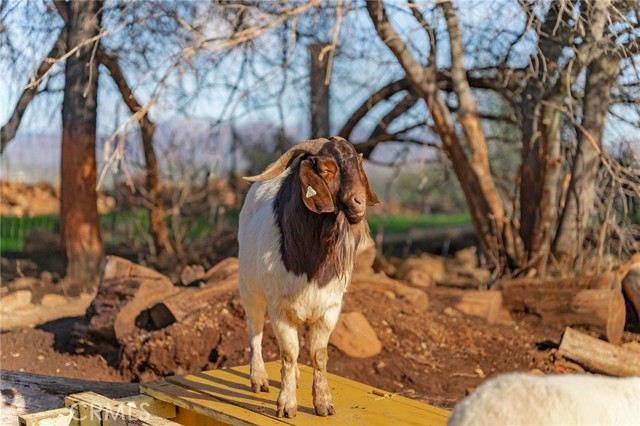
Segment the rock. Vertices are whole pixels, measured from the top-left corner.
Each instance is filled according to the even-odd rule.
[[[373,266],[376,259],[376,249],[374,240],[368,236],[364,242],[359,245],[356,255],[354,271],[361,273],[373,272]]]
[[[56,233],[47,229],[36,227],[31,230],[24,240],[24,252],[28,254],[49,253],[53,251],[62,252],[62,246],[59,234]]]
[[[407,259],[401,264],[397,271],[397,278],[407,281],[413,286],[423,288],[433,286],[435,282],[443,279],[445,272],[445,266],[444,259],[440,257],[431,255],[421,255],[423,256]]]
[[[443,311],[444,314],[451,317],[455,317],[460,316],[460,313],[458,311],[451,307],[447,306]]]
[[[359,358],[365,358],[377,355],[381,352],[382,346],[374,330],[364,315],[360,312],[353,312],[351,313],[342,313],[332,334],[329,343],[336,347],[344,353],[352,357]]]
[[[65,305],[67,302],[67,298],[61,295],[55,294],[47,294],[42,297],[41,302],[42,305],[51,306]]]
[[[180,274],[180,282],[185,286],[196,281],[200,280],[204,277],[205,273],[204,267],[200,265],[186,265],[182,270]]]
[[[381,272],[391,277],[395,276],[397,271],[396,266],[388,261],[385,257],[381,256],[377,256],[374,261],[373,268],[375,272],[379,273]]]
[[[476,251],[476,247],[469,247],[455,252],[454,256],[456,260],[460,263],[474,267],[477,265],[478,261]]]
[[[27,306],[31,304],[32,296],[31,291],[27,290],[19,290],[0,298],[0,303],[3,311],[10,311],[15,310],[19,308]]]

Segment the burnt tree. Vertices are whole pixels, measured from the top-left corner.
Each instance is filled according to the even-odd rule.
[[[103,251],[97,207],[96,176],[96,132],[98,77],[98,63],[94,51],[99,43],[101,1],[88,1],[84,2],[56,3],[66,22],[68,48],[77,50],[65,60],[65,83],[62,113],[61,186],[61,204],[60,221],[62,240],[67,261],[66,274],[68,279],[80,282],[88,288],[97,285],[99,266],[103,256]]]

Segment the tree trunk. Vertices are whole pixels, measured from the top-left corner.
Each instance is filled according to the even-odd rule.
[[[174,250],[170,242],[169,235],[165,219],[165,213],[160,185],[160,175],[157,158],[154,148],[153,142],[156,126],[149,118],[147,109],[143,109],[143,107],[134,95],[118,63],[117,58],[109,55],[101,48],[98,52],[100,62],[108,69],[122,96],[123,100],[133,115],[137,116],[141,129],[141,137],[146,169],[145,188],[149,206],[150,222],[150,229],[153,240],[156,255],[164,253],[174,254]]]
[[[600,156],[599,149],[610,102],[610,94],[612,87],[615,83],[620,59],[617,55],[604,54],[595,59],[587,68],[587,72],[583,108],[583,117],[582,126],[578,130],[578,145],[573,161],[572,173],[564,209],[561,216],[554,243],[554,254],[561,265],[567,269],[572,268],[580,252],[585,236],[585,229],[594,203],[595,191],[595,184],[600,163]]]
[[[475,229],[491,260],[498,266],[502,257],[511,260],[516,256],[515,249],[516,245],[511,225],[507,218],[500,198],[493,181],[489,165],[486,141],[479,120],[462,61],[463,53],[461,35],[456,13],[451,4],[446,2],[440,3],[445,15],[449,33],[452,63],[451,71],[452,85],[458,99],[457,119],[464,133],[464,137],[459,136],[450,110],[438,90],[435,57],[435,40],[432,40],[432,50],[428,64],[425,68],[417,61],[389,20],[381,1],[368,1],[367,9],[380,38],[397,58],[414,90],[426,103],[434,122],[434,127],[440,138],[445,152],[451,162],[467,201]]]
[[[170,242],[168,230],[165,219],[165,212],[160,183],[160,174],[157,159],[153,145],[153,136],[155,132],[156,125],[148,119],[147,114],[140,120],[141,130],[141,135],[146,168],[146,172],[145,187],[149,204],[150,228],[157,256],[164,253],[172,254],[176,252]]]
[[[102,4],[99,0],[64,3],[68,13],[67,34],[67,45],[69,49],[79,47],[77,52],[66,59],[64,96],[62,114],[63,122],[61,160],[61,208],[60,219],[62,238],[67,262],[66,271],[67,278],[89,288],[97,284],[99,266],[103,255],[97,207],[96,178],[96,132],[98,69],[94,53],[95,46],[98,40],[88,41],[98,35],[100,30],[100,18],[99,14]]]
[[[520,235],[524,248],[523,264],[536,270],[539,275],[544,275],[552,238],[552,230],[555,225],[556,217],[558,182],[560,178],[560,122],[563,97],[567,85],[558,84],[568,77],[566,71],[554,71],[546,69],[541,65],[549,62],[556,64],[571,32],[566,23],[568,10],[559,2],[552,2],[541,28],[538,55],[530,61],[536,65],[535,72],[529,79],[522,97],[521,112],[523,119],[523,144],[520,177]]]
[[[328,55],[325,54],[321,61],[320,56],[323,49],[326,45],[319,42],[309,45],[310,57],[310,88],[311,92],[310,101],[311,129],[311,138],[329,137],[330,133],[330,89],[329,85],[325,83],[328,70]]]

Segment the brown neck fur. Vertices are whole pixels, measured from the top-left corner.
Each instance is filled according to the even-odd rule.
[[[306,274],[308,280],[316,280],[321,286],[326,284],[334,278],[343,276],[352,269],[356,250],[359,244],[368,233],[368,225],[365,219],[355,225],[349,222],[343,212],[318,214],[307,209],[301,198],[301,184],[299,176],[299,164],[292,167],[291,172],[284,180],[274,202],[274,211],[277,225],[281,234],[281,254],[286,270],[297,275]]]

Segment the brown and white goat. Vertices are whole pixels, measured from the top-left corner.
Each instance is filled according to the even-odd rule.
[[[327,345],[340,313],[343,295],[350,281],[357,247],[368,236],[369,230],[365,217],[367,205],[376,205],[379,200],[372,190],[363,168],[362,158],[347,140],[337,137],[307,141],[293,147],[261,174],[244,180],[257,183],[251,186],[240,214],[239,227],[240,294],[246,313],[251,352],[250,381],[254,392],[270,390],[261,350],[265,314],[267,310],[279,345],[282,363],[281,376],[282,383],[277,402],[277,416],[293,418],[297,411],[296,391],[298,371],[297,362],[299,352],[298,325],[309,324],[311,357],[313,369],[313,402],[317,415],[324,416],[335,414],[326,377]]]

